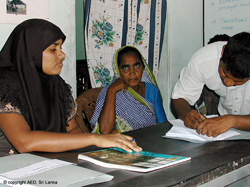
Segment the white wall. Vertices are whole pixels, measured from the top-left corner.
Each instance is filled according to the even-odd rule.
[[[161,59],[158,76],[157,76],[159,87],[160,87],[164,102],[164,108],[166,113],[169,120],[174,118],[170,110],[170,105],[171,93],[174,86],[178,78],[180,72],[182,68],[186,65],[192,54],[203,46],[203,1],[199,0],[167,0],[167,22],[165,31],[164,42],[162,52]]]
[[[73,93],[74,98],[76,98],[76,39],[75,18],[75,1],[73,0],[51,0],[50,3],[50,9],[51,7],[50,15],[51,21],[61,28],[64,33],[66,36],[66,40],[64,44],[63,45],[63,49],[67,56],[65,61],[64,62],[63,71],[62,69],[61,75],[65,80],[67,83],[71,85]]]
[[[54,0],[50,1],[50,21],[60,27],[66,36],[67,37],[65,42],[63,45],[63,50],[66,54],[67,55],[63,68],[61,75],[65,80],[66,82],[72,86],[73,96],[76,97],[76,46],[75,37],[76,39],[75,30],[75,1],[71,0]],[[0,24],[0,48],[1,50],[8,37],[16,25],[12,24]]]

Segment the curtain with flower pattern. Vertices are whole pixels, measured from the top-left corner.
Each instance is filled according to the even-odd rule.
[[[122,46],[129,45],[134,46],[140,50],[154,74],[156,78],[157,76],[162,45],[166,18],[166,0],[85,0],[85,33],[86,55],[92,88],[96,87],[105,86],[111,83],[113,76],[112,63],[114,52]]]

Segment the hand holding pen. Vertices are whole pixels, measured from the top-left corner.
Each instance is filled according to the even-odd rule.
[[[196,111],[199,115],[201,118],[201,114],[197,103],[196,102],[194,106],[196,110]]]
[[[196,117],[196,119],[197,119],[199,123],[205,119],[207,118],[203,115],[201,113],[197,103],[195,103],[194,106],[196,111],[199,115],[199,118]]]
[[[194,106],[195,110],[192,110],[189,112],[187,114],[184,121],[185,126],[193,129],[196,129],[199,124],[204,120],[206,119],[206,117],[200,113],[199,107],[198,106],[196,102]]]
[[[201,113],[197,103],[196,102],[194,106],[196,111],[199,115],[197,118],[197,115],[194,116],[196,119],[198,123],[198,124],[202,122],[202,121],[206,119],[207,118],[203,115]]]

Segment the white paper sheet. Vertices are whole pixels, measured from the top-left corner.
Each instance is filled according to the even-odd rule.
[[[72,165],[73,163],[68,162],[55,159],[50,159],[52,160],[47,160],[30,165],[29,166],[18,169],[0,174],[2,176],[12,179],[22,178],[38,174],[52,169],[68,165]]]
[[[27,153],[8,156],[0,157],[0,186],[27,186],[46,187],[50,186],[57,187],[76,187],[105,182],[112,180],[113,176],[78,166],[73,163],[59,160],[46,158]],[[6,178],[9,177],[21,177],[19,178]]]
[[[233,130],[229,130],[226,132],[216,137],[209,137],[206,135],[202,135],[197,133],[195,129],[186,128],[183,121],[179,119],[175,120],[171,120],[169,121],[173,126],[166,134],[164,137],[169,138],[173,138],[182,139],[187,141],[192,140],[190,141],[195,140],[203,142],[208,141],[215,141],[227,139],[227,138],[235,136],[242,134]]]

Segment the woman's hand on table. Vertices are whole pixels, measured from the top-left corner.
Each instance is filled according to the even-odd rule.
[[[132,137],[118,133],[114,133],[116,134],[98,135],[97,134],[97,139],[95,145],[99,147],[117,147],[122,149],[128,152],[130,152],[134,151],[138,152],[142,151],[142,148],[138,146],[134,139]]]

